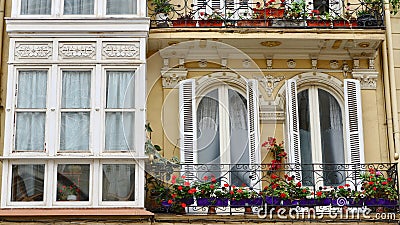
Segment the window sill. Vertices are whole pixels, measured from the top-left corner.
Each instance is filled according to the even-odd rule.
[[[50,209],[45,208],[41,209],[0,209],[0,216],[3,220],[16,221],[28,221],[49,220],[60,219],[67,220],[94,219],[98,220],[121,219],[132,220],[145,221],[153,218],[154,214],[142,208],[94,208],[58,209]]]

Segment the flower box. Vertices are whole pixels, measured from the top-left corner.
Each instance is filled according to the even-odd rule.
[[[197,199],[197,206],[211,206],[224,207],[228,206],[228,199],[224,198],[201,198]]]
[[[329,20],[308,20],[307,23],[308,27],[330,27],[331,25],[331,21]]]
[[[282,18],[284,17],[285,9],[267,8],[265,9],[253,9],[253,13],[258,15],[258,18]]]
[[[346,20],[333,20],[333,27],[337,28],[346,27],[357,27],[358,25],[356,20],[352,20],[348,21]]]
[[[237,27],[268,27],[270,23],[270,21],[268,20],[242,20],[237,22]]]
[[[223,23],[223,20],[199,20],[198,22],[200,27],[222,27]]]
[[[276,197],[268,196],[266,196],[265,200],[266,204],[271,205],[279,205],[280,203],[280,198]]]
[[[179,20],[174,20],[172,21],[173,27],[196,27],[197,22],[194,20],[189,20],[177,19]]]

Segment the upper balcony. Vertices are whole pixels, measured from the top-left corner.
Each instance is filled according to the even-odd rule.
[[[382,29],[385,27],[384,22],[384,9],[382,0],[314,0],[312,1],[302,0],[198,0],[152,0],[148,2],[149,15],[151,19],[151,28],[262,28],[290,28],[295,29],[299,28],[344,29]]]

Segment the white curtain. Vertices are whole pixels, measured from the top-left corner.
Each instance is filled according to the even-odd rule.
[[[250,164],[249,155],[248,125],[247,120],[247,100],[241,94],[236,91],[232,90],[228,90],[229,106],[230,135],[230,150],[231,164]],[[241,166],[233,166],[231,176],[231,184],[239,186],[239,185],[243,185],[250,186],[250,180],[249,176],[251,175],[247,169],[245,169]]]
[[[105,150],[129,150],[134,148],[134,119],[135,115],[134,112],[122,112],[122,109],[134,109],[135,106],[134,95],[135,90],[134,85],[134,72],[130,71],[107,71],[107,101],[106,105],[107,109],[121,110],[114,112],[106,112],[106,125]]]
[[[94,0],[64,0],[64,14],[67,15],[90,15],[94,14]]]
[[[103,192],[102,197],[103,201],[134,201],[135,175],[135,166],[128,164],[122,164],[118,165],[114,164],[104,164],[103,167]]]
[[[51,4],[52,0],[21,0],[21,15],[50,15],[51,13]]]
[[[109,15],[120,15],[129,14],[129,15],[138,13],[137,12],[137,0],[107,0],[106,10],[106,14]]]
[[[39,151],[44,149],[45,124],[46,114],[45,112],[16,112],[16,125],[15,148],[17,150],[28,150]],[[47,71],[20,71],[18,78],[17,108],[18,109],[46,109],[47,78]]]
[[[88,150],[89,146],[90,112],[61,112],[61,123],[60,146],[60,150]],[[90,71],[64,71],[62,79],[62,96],[61,105],[63,109],[86,109],[90,108],[90,86],[91,75]]]

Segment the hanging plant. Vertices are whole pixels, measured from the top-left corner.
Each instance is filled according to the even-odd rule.
[[[283,142],[277,144],[276,139],[277,138],[269,137],[267,141],[262,144],[262,148],[263,147],[267,148],[268,153],[271,153],[273,158],[269,166],[269,173],[273,173],[273,172],[278,170],[282,168],[282,165],[287,158],[287,154],[284,150],[283,146]]]

